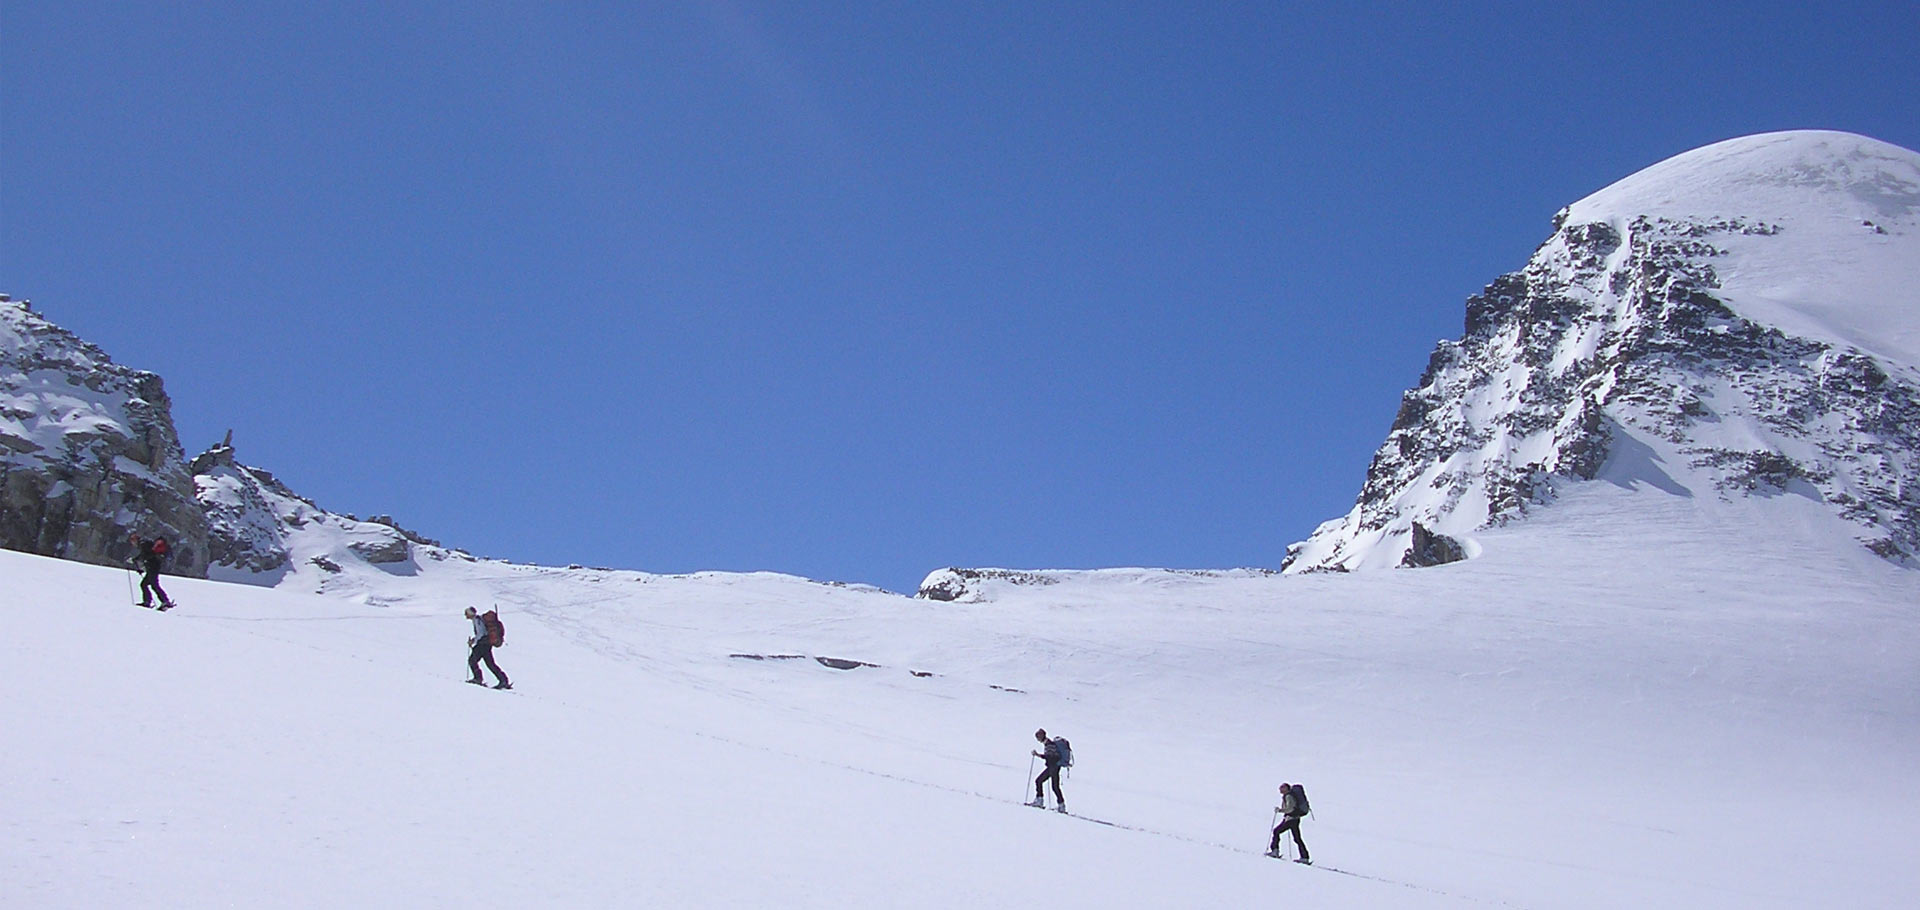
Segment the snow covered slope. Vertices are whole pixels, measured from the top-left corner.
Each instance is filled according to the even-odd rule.
[[[0,904],[37,907],[658,906],[1247,906],[1266,902],[1338,907],[1906,907],[1920,880],[1910,859],[1920,756],[1920,578],[1827,533],[1819,502],[1656,499],[1592,483],[1518,527],[1485,531],[1483,557],[1422,572],[1297,575],[1139,571],[1047,574],[1051,584],[994,584],[972,603],[938,602],[769,575],[664,576],[447,560],[332,596],[207,581],[172,582],[186,607],[163,615],[128,607],[121,572],[0,552],[0,682],[8,813],[0,828]],[[1071,737],[1080,761],[1066,787],[1072,808],[1112,826],[1022,808],[1034,727]],[[461,684],[467,603],[500,604],[509,634],[500,659],[518,687],[508,694]],[[1278,782],[1305,781],[1318,812],[1305,828],[1315,869],[1260,858]],[[1776,528],[1729,548],[1763,509]]]
[[[1650,496],[1808,498],[1826,503],[1832,530],[1899,564],[1920,565],[1920,154],[1852,134],[1801,130],[1729,140],[1664,161],[1575,203],[1556,218],[1557,231],[1520,271],[1502,277],[1468,302],[1465,337],[1439,344],[1418,387],[1408,392],[1352,510],[1289,551],[1289,571],[1436,563],[1412,544],[1416,534],[1460,538],[1489,524],[1524,515],[1571,483],[1598,480],[1653,491]]]
[[[207,516],[213,579],[332,593],[361,594],[379,577],[417,574],[422,565],[453,560],[474,562],[474,556],[402,528],[387,515],[365,520],[330,512],[294,492],[269,472],[237,461],[230,436],[190,462],[199,502]]]

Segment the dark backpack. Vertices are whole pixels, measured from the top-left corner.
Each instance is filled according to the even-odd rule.
[[[1064,738],[1056,738],[1049,741],[1056,747],[1060,767],[1073,767],[1074,758],[1071,746],[1068,740]]]
[[[1306,794],[1303,785],[1295,783],[1292,790],[1295,804],[1295,815],[1304,816],[1312,811]]]
[[[490,610],[480,615],[487,630],[490,645],[495,647],[504,646],[504,626],[495,610]]]

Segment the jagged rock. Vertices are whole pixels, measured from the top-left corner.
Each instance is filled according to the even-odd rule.
[[[393,517],[388,515],[374,515],[367,519],[368,522],[384,525],[398,532],[405,540],[425,546],[438,547],[444,546],[440,541],[425,537],[399,525]]]
[[[1288,550],[1287,572],[1393,566],[1426,535],[1455,537],[1518,518],[1554,499],[1565,485],[1617,474],[1620,481],[1687,495],[1803,495],[1828,503],[1871,551],[1898,562],[1920,564],[1920,361],[1906,342],[1920,279],[1920,154],[1848,134],[1805,132],[1733,139],[1656,165],[1557,213],[1554,233],[1521,270],[1498,278],[1467,301],[1462,338],[1438,343],[1418,384],[1405,394],[1351,511]],[[1886,234],[1835,230],[1857,211],[1871,211]],[[1765,285],[1726,287],[1728,276],[1768,275]],[[1782,284],[1799,297],[1787,305],[1775,301]],[[1792,333],[1756,314],[1784,320]]]
[[[1001,569],[979,569],[945,568],[932,573],[921,583],[916,596],[923,599],[945,602],[976,602],[980,599],[979,582],[995,581],[1018,585],[1049,585],[1057,583],[1057,579],[1040,573]]]
[[[411,557],[411,547],[409,541],[397,533],[393,536],[379,539],[352,541],[347,547],[373,565],[407,562]]]
[[[129,533],[167,537],[173,545],[166,572],[203,578],[208,564],[207,523],[198,505],[170,413],[170,401],[159,376],[113,363],[106,353],[34,313],[25,300],[0,299],[0,489],[0,544],[10,549],[99,564],[119,565],[132,555]]]
[[[399,527],[389,515],[365,521],[330,512],[294,492],[270,472],[237,461],[230,431],[226,439],[191,460],[199,498],[209,520],[209,547],[213,555],[213,573],[224,580],[277,585],[288,572],[298,572],[301,565],[311,565],[331,574],[343,573],[349,565],[366,564],[390,573],[407,574],[414,568],[414,559],[422,553],[432,560],[472,557]]]
[[[1421,523],[1414,522],[1411,529],[1411,543],[1399,566],[1409,568],[1430,567],[1460,561],[1466,558],[1466,552],[1460,542],[1448,536],[1432,532]]]

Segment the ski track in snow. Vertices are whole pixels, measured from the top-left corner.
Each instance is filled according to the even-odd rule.
[[[516,870],[504,902],[524,906],[606,906],[639,889],[662,903],[812,905],[795,888],[859,905],[906,888],[917,906],[997,906],[1036,895],[1074,905],[1177,905],[1274,897],[1358,907],[1897,906],[1920,882],[1900,859],[1920,828],[1909,815],[1920,730],[1916,576],[1794,523],[1795,501],[1702,502],[1598,485],[1520,528],[1486,532],[1482,558],[1437,569],[1342,577],[1172,578],[1156,573],[1091,573],[965,605],[937,604],[772,576],[664,578],[452,563],[322,596],[178,579],[183,608],[166,614],[84,605],[119,602],[123,581],[112,571],[7,553],[0,683],[30,694],[0,708],[16,744],[5,762],[17,811],[0,833],[0,874],[36,906],[192,906],[210,865],[275,868],[307,849],[368,869],[392,905],[437,906],[441,874],[404,834]],[[1039,725],[1074,739],[1081,764],[1067,786],[1086,834],[1016,813],[1031,785],[1024,752]],[[1324,877],[1269,867],[1265,807],[1280,779],[1307,781],[1326,817],[1306,831]],[[514,698],[464,685],[464,605],[500,604]],[[231,902],[252,907],[366,903],[356,879],[301,879],[309,897],[244,874]],[[487,805],[448,804],[450,779],[505,774]],[[1813,802],[1798,841],[1777,835],[1787,800]],[[62,655],[76,648],[91,661],[167,671],[108,678]],[[309,778],[343,773],[370,800],[342,802]],[[125,854],[114,829],[145,831],[151,853]],[[508,853],[480,832],[541,831]],[[583,865],[621,844],[628,869]],[[817,655],[878,664],[841,672],[817,664]],[[806,655],[798,660],[738,660],[734,653]],[[1780,528],[1777,539],[1742,536],[1759,523]],[[749,829],[753,851],[727,847]]]

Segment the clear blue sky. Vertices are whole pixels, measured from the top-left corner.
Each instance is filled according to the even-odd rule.
[[[0,286],[129,364],[163,374],[190,455],[234,428],[240,455],[335,511],[379,513],[482,555],[672,571],[768,569],[910,590],[928,570],[951,564],[1033,567],[1279,565],[1285,546],[1350,507],[1368,460],[1436,339],[1458,335],[1466,295],[1525,260],[1559,207],[1658,159],[1730,136],[1786,128],[1836,128],[1920,148],[1920,5],[1905,3],[1330,4],[1301,10],[1277,3],[481,3],[145,4],[8,0],[0,10]]]

